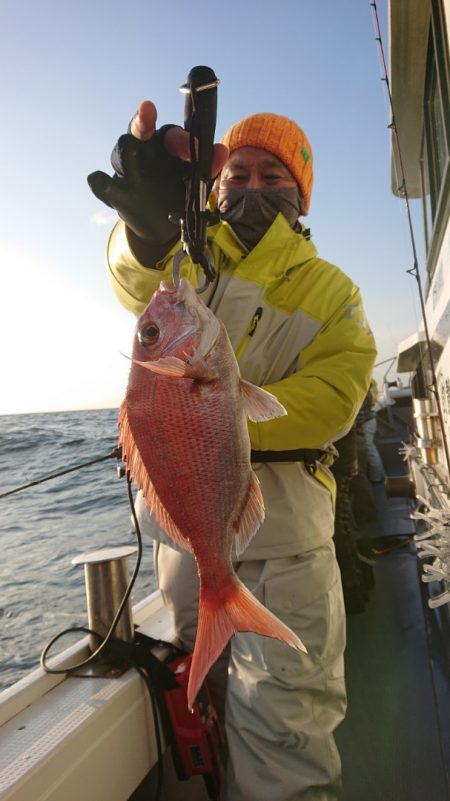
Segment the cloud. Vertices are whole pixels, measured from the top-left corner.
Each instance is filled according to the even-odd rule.
[[[118,220],[118,216],[116,212],[112,210],[106,210],[104,211],[100,211],[91,216],[90,221],[93,224],[99,226],[109,226],[114,225],[117,220]]]

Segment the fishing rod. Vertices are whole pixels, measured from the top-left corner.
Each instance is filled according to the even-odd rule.
[[[0,498],[3,498],[37,485],[89,466],[99,463],[112,458],[121,459],[121,448],[115,447],[109,454],[73,466],[42,477],[2,493],[0,493]]]
[[[371,0],[370,4],[373,10],[376,33],[376,40],[379,46],[383,75],[381,79],[385,82],[391,114],[391,121],[388,127],[392,131],[393,139],[397,154],[400,171],[401,182],[397,189],[400,195],[405,202],[413,260],[413,267],[405,271],[416,280],[424,328],[426,347],[431,373],[431,384],[427,387],[434,395],[441,431],[447,469],[450,475],[450,455],[441,403],[439,394],[435,362],[432,350],[432,344],[429,329],[422,283],[419,270],[416,244],[409,197],[406,180],[406,176],[396,120],[393,100],[385,56],[376,0]],[[425,353],[421,354],[422,360]]]
[[[194,264],[199,264],[205,275],[204,283],[196,292],[203,292],[214,279],[216,274],[211,253],[207,245],[207,226],[217,222],[217,216],[206,208],[208,196],[211,186],[212,161],[217,112],[217,88],[219,81],[212,69],[205,66],[198,66],[191,69],[186,82],[180,87],[180,91],[185,94],[184,121],[184,128],[189,134],[191,160],[186,186],[184,217],[180,219],[182,248],[175,255],[173,265],[173,278],[175,285],[179,284],[181,263],[186,254]]]

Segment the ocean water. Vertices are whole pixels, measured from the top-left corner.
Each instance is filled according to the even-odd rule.
[[[131,520],[126,478],[118,479],[116,458],[112,458],[0,499],[0,690],[12,684],[38,665],[40,654],[47,643],[62,630],[75,626],[87,625],[84,567],[71,565],[74,556],[104,548],[137,544]],[[0,494],[38,479],[111,453],[117,442],[117,409],[0,416]],[[151,541],[144,539],[144,551],[138,578],[131,595],[133,604],[155,589]],[[55,646],[58,651],[80,638],[79,634],[59,641]],[[133,555],[129,560],[130,576],[136,561]]]

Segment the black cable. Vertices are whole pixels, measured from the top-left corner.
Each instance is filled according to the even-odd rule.
[[[157,778],[157,784],[154,801],[159,801],[162,789],[164,777],[163,754],[161,731],[157,703],[153,687],[150,681],[150,678],[145,670],[139,666],[135,666],[135,668],[144,681],[149,694],[154,723],[154,727],[157,750],[157,763],[158,767]]]
[[[0,498],[1,498],[11,495],[28,488],[32,487],[69,473],[104,461],[111,458],[119,459],[121,456],[121,449],[117,447],[105,456],[94,459],[84,463],[79,464],[40,478],[11,490],[0,494]]]
[[[135,528],[138,547],[138,553],[136,562],[133,573],[115,616],[105,638],[97,649],[86,659],[76,665],[64,668],[51,668],[47,665],[46,660],[47,655],[53,644],[63,636],[69,633],[82,630],[94,634],[98,637],[99,635],[87,629],[76,627],[67,629],[61,632],[52,639],[45,647],[42,652],[40,659],[40,665],[43,670],[50,674],[65,674],[70,675],[94,661],[110,644],[116,627],[123,611],[127,603],[138,574],[140,567],[142,556],[143,547],[142,542],[142,537],[135,510],[130,477],[126,472],[128,496]]]
[[[126,474],[128,495],[138,546],[138,554],[133,573],[120,604],[117,612],[103,641],[99,634],[86,626],[79,626],[71,627],[60,632],[47,643],[40,656],[40,666],[47,674],[59,674],[72,675],[76,673],[77,678],[102,678],[102,674],[84,674],[77,671],[96,660],[100,655],[111,643],[117,625],[129,598],[139,572],[143,551],[142,536],[134,505],[131,479],[127,470]],[[99,647],[86,659],[75,665],[63,668],[50,668],[47,664],[47,655],[56,642],[64,636],[76,632],[89,635],[101,641]],[[163,754],[162,738],[157,704],[153,688],[148,674],[143,668],[137,665],[133,665],[144,681],[149,694],[152,711],[157,751],[158,779],[154,801],[160,801],[164,777]],[[80,469],[96,464],[111,458],[121,459],[121,447],[116,447],[109,454],[71,467],[33,481],[9,491],[0,494],[0,498],[8,496],[28,488]],[[169,644],[163,641],[156,641],[164,646]],[[171,646],[177,651],[183,652],[175,646]]]
[[[43,650],[40,662],[43,669],[48,673],[71,675],[76,672],[77,678],[92,678],[92,674],[79,674],[78,670],[98,658],[101,652],[110,644],[113,634],[123,610],[126,604],[138,574],[142,557],[142,536],[136,513],[132,491],[132,484],[128,471],[126,475],[128,496],[138,544],[138,554],[136,564],[132,576],[110,628],[103,642],[89,658],[74,666],[63,669],[53,669],[48,667],[45,660],[49,651],[56,641],[67,633],[78,632],[89,634],[101,639],[97,633],[86,627],[73,627],[65,630],[54,637]],[[132,665],[144,681],[149,694],[154,724],[155,737],[157,750],[157,784],[154,801],[160,801],[164,777],[163,754],[163,747],[158,708],[153,686],[146,670],[138,665]],[[164,641],[156,641],[163,645],[169,645]],[[93,677],[102,678],[101,674]],[[182,650],[172,646],[177,650]]]

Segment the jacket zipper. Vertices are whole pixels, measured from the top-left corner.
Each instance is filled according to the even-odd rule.
[[[262,316],[263,310],[261,306],[258,306],[255,311],[253,315],[250,323],[235,353],[237,360],[239,361],[247,347],[249,343],[251,338],[254,334],[256,330],[258,323]]]

